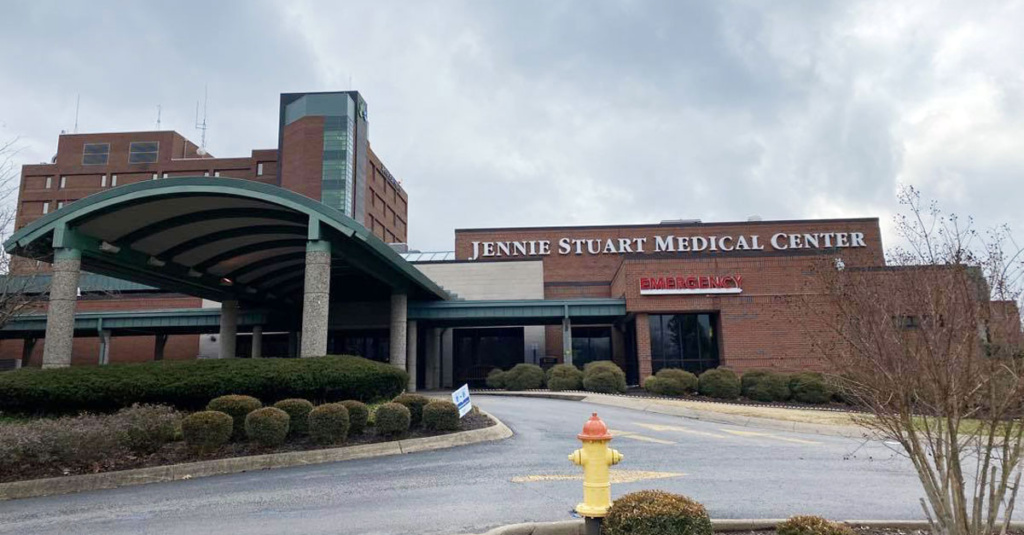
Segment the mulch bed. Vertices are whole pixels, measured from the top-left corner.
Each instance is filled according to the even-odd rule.
[[[863,527],[853,526],[854,531],[859,535],[931,535],[930,531],[926,529],[903,529],[885,528]],[[729,532],[729,535],[777,535],[775,530],[756,530],[752,531],[741,531]],[[1024,535],[1022,532],[1015,530],[1009,530],[1008,535]]]
[[[342,447],[392,441],[396,437],[381,437],[373,427],[368,427],[363,434],[349,437],[344,443],[328,445],[319,444],[306,437],[293,438],[278,448],[264,448],[249,442],[232,442],[209,454],[201,456],[190,450],[182,440],[164,445],[157,453],[146,456],[129,456],[107,459],[87,470],[81,469],[73,470],[55,465],[39,466],[27,466],[22,470],[0,474],[0,483],[15,481],[114,471],[235,457]],[[465,431],[489,427],[497,424],[494,420],[474,410],[461,419],[461,431]],[[445,432],[433,432],[421,428],[413,430],[397,439],[401,440],[450,434]]]
[[[630,388],[625,395],[635,397],[657,398],[716,403],[738,404],[765,407],[788,408],[815,410],[837,410],[849,412],[864,412],[864,410],[852,405],[834,402],[823,404],[810,404],[793,401],[779,402],[764,402],[741,398],[729,400],[724,400],[697,395],[688,395],[667,397],[654,395],[640,388]]]

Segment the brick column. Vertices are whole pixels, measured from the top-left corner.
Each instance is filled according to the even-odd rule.
[[[330,242],[322,240],[308,241],[305,262],[302,326],[300,341],[300,358],[325,356],[327,352],[330,281],[331,275],[331,251]]]
[[[651,346],[649,322],[648,314],[640,313],[635,315],[636,345],[636,351],[638,363],[638,373],[641,385],[645,379],[653,374],[651,356]]]
[[[77,292],[81,261],[81,253],[78,249],[64,248],[55,251],[48,305],[42,368],[67,367],[71,365],[74,330],[74,313],[77,300]]]

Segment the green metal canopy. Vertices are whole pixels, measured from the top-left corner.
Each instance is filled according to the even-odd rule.
[[[25,226],[4,243],[5,250],[13,255],[51,262],[57,249],[75,249],[81,252],[82,270],[171,291],[219,301],[234,299],[253,304],[301,303],[307,242],[329,242],[332,255],[331,299],[381,299],[397,291],[417,300],[447,300],[448,294],[360,224],[339,211],[289,190],[248,180],[200,177],[176,177],[117,187],[76,201]]]

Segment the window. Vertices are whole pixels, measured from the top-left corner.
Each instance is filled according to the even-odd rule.
[[[166,178],[165,179],[169,177],[169,173],[165,172],[164,172],[162,176],[162,178]]]
[[[82,165],[105,165],[108,163],[110,148],[109,143],[93,143],[84,145]]]
[[[63,201],[58,201],[57,206],[57,208],[58,210],[64,207],[65,202]]]
[[[133,142],[130,144],[129,157],[129,164],[155,163],[158,159],[159,147],[159,142]]]
[[[718,343],[715,326],[717,315],[707,314],[679,314],[675,315],[649,315],[652,365],[652,371],[656,372],[663,368],[679,368],[697,374],[719,365]]]
[[[67,181],[67,177],[65,176],[61,176],[60,181],[59,188],[63,190],[66,186]]]
[[[50,203],[48,202],[43,202],[42,205],[42,212],[44,215],[48,214],[49,210]]]
[[[157,180],[159,177],[160,176],[156,173],[153,173],[151,176],[151,180]]]
[[[205,171],[203,176],[205,177],[209,177],[210,175],[209,171]]]
[[[262,176],[264,173],[264,164],[262,163],[258,163],[257,166],[257,176]]]
[[[215,171],[214,175],[215,177],[219,177],[221,176],[220,171]]]
[[[111,185],[112,187],[116,187],[117,185],[117,181],[118,177],[115,173],[114,175],[111,175]]]
[[[52,186],[52,176],[47,176],[45,180],[45,188],[49,190]]]
[[[572,332],[572,344],[573,364],[581,368],[588,362],[608,360],[612,360],[611,337],[611,327],[573,327]]]
[[[104,175],[101,175],[101,187],[106,187],[107,185],[107,177],[104,173]]]

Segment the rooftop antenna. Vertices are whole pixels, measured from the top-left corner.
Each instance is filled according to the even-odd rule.
[[[75,121],[73,131],[74,135],[78,133],[79,108],[80,108],[80,93],[76,97],[76,104]]]
[[[161,111],[162,113],[161,105],[157,104],[157,112],[156,126],[156,130],[159,131],[161,130]]]
[[[202,122],[199,121],[199,103],[197,100],[196,115],[196,121],[195,128],[201,131],[201,145],[197,152],[200,156],[204,156],[206,153],[206,142],[207,120],[207,110],[208,86],[204,86],[204,97],[202,105],[203,113]]]

